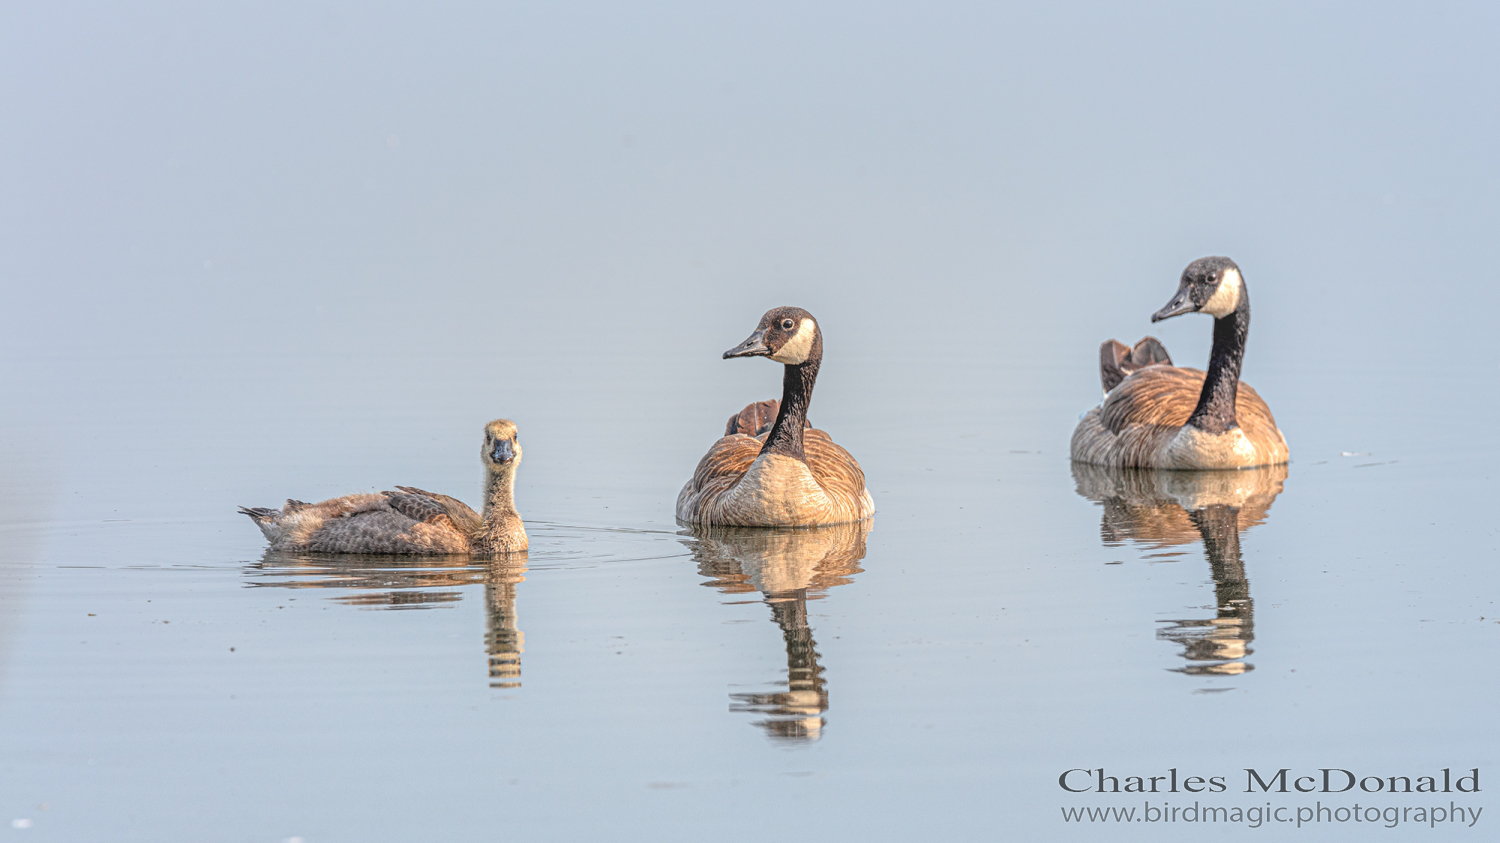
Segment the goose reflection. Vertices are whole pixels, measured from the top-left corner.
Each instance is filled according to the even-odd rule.
[[[431,557],[349,554],[313,554],[267,551],[259,562],[247,566],[251,586],[302,589],[337,589],[349,592],[331,597],[335,602],[367,609],[411,610],[440,607],[461,600],[464,588],[483,583],[486,603],[486,630],[484,638],[490,687],[515,688],[521,685],[521,655],[524,651],[524,635],[518,627],[516,605],[517,585],[525,580],[527,554],[523,552],[488,559],[463,556]]]
[[[730,711],[757,713],[765,717],[756,722],[772,739],[796,742],[820,738],[829,704],[828,690],[808,617],[807,601],[821,599],[828,589],[850,582],[862,569],[857,566],[866,553],[865,541],[872,524],[867,522],[810,529],[777,529],[692,526],[684,537],[706,585],[726,594],[760,593],[782,635],[787,657],[787,677],[782,691],[731,694]]]
[[[1115,547],[1130,543],[1156,551],[1202,541],[1217,596],[1215,617],[1167,620],[1156,635],[1181,646],[1186,665],[1176,670],[1191,675],[1237,675],[1254,669],[1246,659],[1254,652],[1254,608],[1240,544],[1241,533],[1263,522],[1273,501],[1280,494],[1289,469],[1284,465],[1249,470],[1194,472],[1107,468],[1074,462],[1073,471],[1079,495],[1102,504],[1101,537],[1106,546]]]

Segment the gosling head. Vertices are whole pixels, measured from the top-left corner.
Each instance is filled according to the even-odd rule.
[[[522,450],[518,440],[518,429],[512,421],[505,419],[497,419],[485,425],[485,439],[481,453],[483,462],[487,469],[497,472],[515,469],[522,457]]]
[[[816,320],[805,310],[795,307],[779,307],[768,311],[761,319],[756,329],[743,343],[723,353],[723,358],[763,356],[788,365],[800,365],[812,358],[821,356],[821,334]]]
[[[1243,290],[1243,280],[1236,264],[1228,257],[1205,257],[1194,261],[1183,271],[1177,292],[1168,304],[1151,317],[1153,323],[1186,313],[1203,312],[1218,318],[1234,312],[1239,306]]]

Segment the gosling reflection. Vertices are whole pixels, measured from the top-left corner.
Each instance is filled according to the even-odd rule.
[[[491,688],[518,688],[521,683],[521,656],[524,651],[524,633],[519,629],[516,607],[517,585],[525,580],[527,554],[523,552],[487,559],[462,556],[440,557],[395,557],[387,555],[291,553],[267,551],[259,562],[248,565],[247,573],[251,586],[302,589],[338,589],[350,592],[331,597],[332,601],[361,608],[407,610],[439,607],[461,601],[465,587],[483,584],[486,604],[486,629],[484,640]]]
[[[516,605],[517,585],[525,579],[526,563],[524,552],[519,560],[511,558],[488,561],[485,585],[486,619],[485,649],[487,654],[489,683],[493,688],[518,688],[521,684],[521,656],[524,651],[524,633],[519,629]]]
[[[1282,490],[1288,470],[1286,465],[1236,471],[1191,472],[1108,468],[1074,462],[1073,471],[1079,495],[1102,504],[1101,538],[1106,546],[1118,546],[1131,542],[1154,551],[1202,541],[1216,595],[1215,617],[1165,620],[1156,637],[1180,645],[1187,664],[1176,670],[1185,674],[1214,676],[1237,675],[1255,669],[1246,659],[1254,652],[1254,607],[1240,545],[1240,533],[1264,521],[1271,505]]]
[[[729,595],[760,592],[781,632],[787,656],[787,681],[774,692],[731,693],[730,711],[757,713],[764,718],[755,722],[771,739],[795,742],[819,739],[826,724],[829,695],[809,621],[807,601],[821,599],[828,589],[850,582],[862,570],[857,563],[865,556],[865,541],[872,524],[868,521],[855,524],[796,530],[692,526],[684,538],[707,585]]]

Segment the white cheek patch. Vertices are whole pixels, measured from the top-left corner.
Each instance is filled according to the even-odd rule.
[[[785,364],[796,365],[804,363],[810,354],[817,327],[811,318],[804,318],[801,323],[795,335],[774,354],[770,355],[770,359]]]
[[[1212,297],[1200,308],[1200,312],[1209,314],[1217,318],[1225,316],[1235,311],[1239,302],[1242,285],[1242,279],[1240,273],[1235,269],[1231,268],[1226,270],[1217,289]]]

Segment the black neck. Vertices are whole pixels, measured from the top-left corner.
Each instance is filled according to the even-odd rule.
[[[777,417],[760,453],[776,453],[805,461],[803,437],[811,395],[821,362],[820,343],[815,343],[813,352],[803,364],[785,364],[784,387]]]
[[[1205,432],[1215,434],[1224,433],[1237,427],[1236,410],[1237,391],[1250,320],[1250,309],[1247,291],[1242,283],[1239,293],[1237,307],[1233,312],[1215,319],[1212,350],[1205,380],[1198,404],[1186,423]]]

